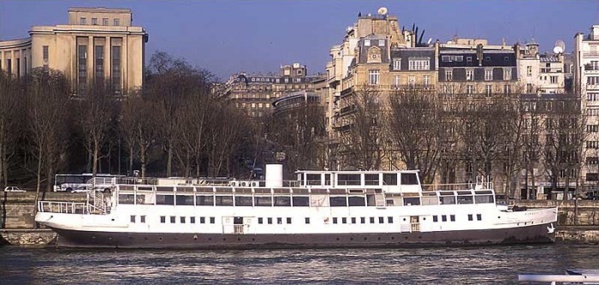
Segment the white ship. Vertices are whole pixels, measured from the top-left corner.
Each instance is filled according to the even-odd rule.
[[[297,171],[297,180],[290,184],[282,180],[282,167],[278,165],[266,165],[266,181],[232,181],[224,185],[165,184],[115,184],[110,194],[89,193],[87,203],[39,201],[36,222],[54,230],[58,234],[57,245],[69,247],[155,248],[245,248],[390,247],[506,244],[552,242],[558,209],[554,208],[520,210],[497,204],[491,184],[482,182],[469,185],[441,185],[422,188],[417,171]]]

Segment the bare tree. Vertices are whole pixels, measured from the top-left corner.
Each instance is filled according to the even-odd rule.
[[[400,158],[405,164],[408,169],[418,169],[425,184],[433,183],[444,147],[447,128],[445,119],[438,99],[436,93],[418,88],[411,88],[398,91],[390,97],[390,108],[388,124],[388,132],[392,141],[392,145],[396,146]]]
[[[92,176],[95,177],[98,172],[98,163],[100,158],[104,155],[101,151],[107,141],[107,137],[116,115],[116,106],[113,94],[108,87],[110,85],[103,82],[98,82],[78,99],[80,113],[79,115],[81,127],[84,135],[85,143],[90,159],[88,163],[91,167]]]
[[[235,151],[239,149],[244,139],[244,130],[248,130],[250,127],[244,113],[226,102],[220,101],[217,108],[212,112],[212,122],[208,127],[208,131],[209,135],[207,140],[210,142],[206,145],[206,152],[208,163],[208,175],[214,177],[224,174],[229,177],[231,170],[231,161]]]
[[[37,177],[36,188],[36,198],[35,200],[36,206],[39,199],[42,184],[45,176],[48,189],[52,184],[48,183],[52,176],[54,167],[58,164],[60,157],[64,149],[64,141],[67,136],[66,127],[67,113],[69,101],[70,88],[66,79],[62,73],[53,70],[47,71],[40,69],[34,69],[27,80],[26,92],[29,128],[31,133],[32,151],[33,156],[37,159],[37,164],[35,172]]]
[[[8,169],[12,159],[17,151],[17,144],[20,132],[18,131],[24,121],[22,104],[20,99],[22,91],[20,82],[10,76],[4,72],[0,71],[0,186],[5,187],[8,185],[9,175]]]
[[[385,144],[384,129],[383,123],[384,117],[382,110],[380,91],[371,86],[365,85],[360,90],[347,95],[349,97],[345,99],[348,103],[341,111],[344,117],[340,119],[345,125],[341,127],[339,137],[341,148],[339,152],[343,160],[343,164],[351,168],[366,170],[378,169],[381,167]]]
[[[539,139],[542,132],[543,113],[538,109],[536,100],[533,97],[533,101],[524,101],[521,110],[524,117],[522,146],[523,148],[523,166],[525,173],[524,177],[525,183],[525,191],[526,199],[531,199],[531,193],[535,193],[536,189],[536,183],[537,173],[534,169],[539,169],[542,156],[541,154],[543,149]],[[531,182],[532,192],[529,188],[529,178]]]

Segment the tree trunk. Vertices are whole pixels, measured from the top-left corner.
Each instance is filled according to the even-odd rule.
[[[34,206],[33,217],[35,217],[38,211],[38,203],[40,194],[42,165],[43,150],[43,146],[41,145],[39,146],[38,147],[38,162],[36,174],[37,178],[36,187],[36,194],[34,202]],[[37,223],[33,222],[33,228],[37,228]]]
[[[172,169],[173,151],[172,146],[170,142],[168,142],[167,145],[167,160],[166,171],[166,175],[167,177],[171,177],[172,175]]]

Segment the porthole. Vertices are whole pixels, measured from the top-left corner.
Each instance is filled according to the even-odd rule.
[[[408,236],[405,236],[406,241],[408,238]]]
[[[148,240],[148,237],[144,237],[144,240]]]
[[[367,237],[364,237],[365,242],[367,239]]]
[[[337,238],[335,239],[338,241],[341,239]]]
[[[159,237],[159,241],[162,241],[164,239],[161,237]]]
[[[238,238],[238,241],[241,241],[241,238]]]
[[[226,241],[226,238],[223,238],[223,241]]]
[[[378,237],[379,242],[381,239],[381,237]]]
[[[394,240],[394,237],[391,237],[392,240]]]
[[[92,239],[96,239],[96,237],[95,236],[91,236]]]
[[[129,240],[133,240],[133,237],[129,237]]]

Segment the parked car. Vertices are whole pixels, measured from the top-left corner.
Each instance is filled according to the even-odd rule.
[[[4,188],[4,191],[7,192],[26,192],[25,190],[18,188],[20,187],[14,186],[8,186]]]

